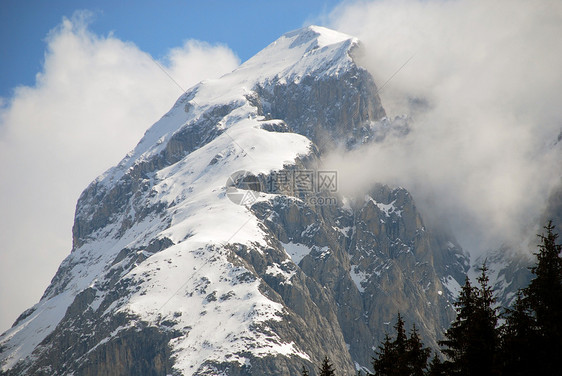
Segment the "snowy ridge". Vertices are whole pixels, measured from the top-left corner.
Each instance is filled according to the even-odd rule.
[[[31,345],[20,350],[11,357],[15,361],[26,356],[55,327],[76,294],[93,283],[102,276],[121,248],[141,246],[150,237],[167,238],[178,244],[152,256],[123,277],[134,279],[140,290],[119,311],[129,311],[148,322],[156,323],[161,318],[181,314],[177,324],[180,328],[199,322],[195,327],[203,332],[211,330],[207,326],[219,321],[224,323],[235,322],[231,327],[225,326],[224,333],[232,342],[223,337],[208,338],[202,335],[189,334],[187,342],[177,343],[178,359],[195,359],[187,355],[205,342],[203,359],[225,360],[225,354],[232,354],[247,346],[265,352],[269,348],[272,353],[300,353],[287,344],[273,345],[275,338],[252,337],[247,330],[250,325],[277,318],[276,313],[280,313],[281,306],[269,301],[259,293],[256,282],[237,292],[231,282],[223,283],[224,278],[235,271],[223,269],[220,276],[207,281],[219,297],[232,291],[232,310],[255,313],[251,318],[230,317],[229,310],[212,310],[217,321],[202,316],[205,304],[201,297],[194,297],[188,305],[183,294],[163,305],[185,281],[186,270],[198,270],[206,265],[205,274],[219,270],[226,261],[209,263],[210,259],[220,256],[207,248],[213,244],[220,248],[229,243],[245,244],[249,246],[265,246],[264,235],[258,226],[257,220],[246,207],[234,204],[225,195],[225,178],[233,172],[246,169],[258,173],[279,169],[299,156],[308,153],[310,142],[303,136],[288,133],[276,134],[258,128],[257,120],[245,119],[232,129],[230,136],[224,134],[189,155],[183,160],[161,171],[157,174],[152,203],[165,202],[168,207],[170,227],[157,233],[162,220],[147,221],[129,230],[124,237],[112,244],[119,231],[118,225],[107,228],[98,238],[110,243],[102,246],[98,241],[88,243],[73,252],[65,262],[73,265],[73,286],[63,292],[64,299],[59,295],[39,303],[36,312],[26,320],[22,326],[8,332],[9,339],[21,333],[15,341]],[[28,321],[35,322],[40,315],[40,328],[30,327],[36,334],[37,341],[29,343]],[[210,160],[221,150],[226,156],[218,163],[209,166]],[[193,363],[179,363],[185,373],[198,370]],[[55,309],[59,312],[47,321],[42,311]],[[196,285],[185,285],[185,291],[193,290]],[[238,147],[252,151],[252,158]],[[88,259],[87,265],[73,260]],[[196,309],[185,313],[184,306]],[[235,137],[237,145],[232,145],[231,137]],[[191,256],[201,251],[200,257]],[[15,363],[8,362],[7,369]],[[100,249],[108,250],[100,255]],[[251,347],[246,341],[254,341]],[[233,339],[244,338],[242,342]]]
[[[488,269],[488,276],[490,280],[490,284],[494,289],[498,303],[504,307],[511,306],[516,298],[518,289],[528,284],[532,277],[530,269],[534,262],[533,256],[516,247],[524,247],[523,243],[521,245],[511,246],[505,245],[496,250],[492,250],[476,259],[473,263],[469,272],[470,280],[475,280],[480,275],[482,266],[485,262]]]
[[[69,271],[68,279],[73,283],[66,286],[60,293],[49,295],[47,290],[44,297],[28,311],[32,312],[12,328],[1,335],[0,344],[13,350],[2,352],[2,370],[7,370],[13,366],[20,360],[28,357],[39,343],[54,330],[65,314],[67,309],[81,291],[96,284],[110,268],[111,263],[121,248],[129,244],[135,244],[151,233],[146,231],[149,227],[154,231],[161,223],[151,218],[146,221],[135,226],[118,241],[101,236],[80,248],[78,252],[71,254],[64,260],[59,269],[68,267]],[[109,233],[116,229],[108,229]]]
[[[443,286],[448,290],[449,294],[449,295],[452,299],[456,299],[459,295],[462,289],[462,286],[450,275],[442,279]]]
[[[284,83],[291,81],[297,83],[304,77],[313,76],[316,80],[328,76],[337,75],[354,64],[350,54],[359,42],[356,38],[320,26],[310,26],[285,34],[232,72],[218,79],[204,81],[189,90],[179,98],[174,107],[147,131],[135,149],[125,157],[117,167],[110,170],[96,180],[109,184],[114,183],[130,168],[135,164],[149,159],[162,151],[173,134],[201,119],[208,111],[221,105],[228,105],[234,108],[240,108],[239,116],[257,116],[257,109],[248,103],[248,97],[256,86],[268,87],[277,82]],[[223,123],[218,125],[227,131],[233,123]]]
[[[171,239],[176,245],[160,252],[132,271],[131,275],[141,289],[123,309],[131,311],[147,321],[156,323],[159,318],[176,318],[174,327],[193,326],[193,330],[186,338],[172,344],[179,360],[176,366],[189,376],[203,360],[237,361],[244,365],[244,359],[226,359],[227,354],[234,354],[248,348],[258,349],[254,355],[300,353],[289,344],[279,343],[278,339],[261,335],[248,329],[267,320],[278,320],[283,307],[264,298],[258,290],[259,281],[246,284],[234,283],[237,276],[244,273],[243,269],[231,268],[220,248],[230,243],[265,247],[264,233],[260,230],[257,220],[245,206],[234,205],[226,196],[224,189],[225,179],[232,171],[247,170],[258,173],[282,168],[284,163],[294,160],[297,156],[308,152],[309,140],[296,134],[274,134],[258,128],[255,120],[248,119],[237,124],[230,134],[243,149],[251,151],[253,158],[231,144],[232,140],[224,134],[192,153],[182,161],[158,173],[159,182],[154,189],[159,193],[157,200],[167,202],[172,215],[170,227],[158,235]],[[227,150],[226,155],[219,163],[209,166],[210,159],[219,152]],[[195,270],[188,284],[176,295],[171,295],[186,281],[186,270]],[[185,292],[196,290],[202,293],[189,297],[187,305]],[[223,323],[222,331],[213,329],[217,322]],[[194,349],[201,349],[198,359],[192,356]],[[209,337],[208,332],[214,332],[214,337]],[[158,285],[153,285],[151,281],[157,281]]]
[[[365,202],[371,202],[376,206],[384,213],[386,217],[390,217],[390,215],[394,213],[398,216],[401,216],[401,210],[397,209],[395,205],[396,201],[396,200],[393,201],[388,204],[386,204],[378,202],[371,197],[367,195],[365,197]]]

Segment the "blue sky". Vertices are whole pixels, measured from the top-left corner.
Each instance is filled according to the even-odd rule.
[[[2,59],[0,59],[0,96],[7,97],[16,85],[32,85],[35,81],[35,74],[41,70],[46,45],[45,38],[49,31],[58,25],[64,17],[70,18],[75,11],[86,9],[94,12],[94,19],[88,28],[97,34],[106,35],[111,32],[119,39],[135,43],[140,49],[149,53],[157,59],[163,57],[171,47],[180,46],[185,39],[194,39],[208,42],[225,44],[233,50],[243,62],[285,32],[298,28],[309,22],[316,22],[342,1],[335,0],[239,1],[214,0],[208,1],[116,1],[112,0],[92,1],[29,1],[5,0],[0,3],[0,42]]]

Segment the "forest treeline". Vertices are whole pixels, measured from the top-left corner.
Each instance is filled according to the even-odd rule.
[[[372,366],[376,376],[529,376],[534,375],[557,376],[562,374],[562,245],[557,242],[558,235],[554,233],[554,227],[550,221],[545,227],[546,233],[541,235],[535,264],[531,269],[533,276],[528,286],[519,290],[516,300],[511,307],[502,311],[497,307],[493,289],[490,284],[486,263],[481,267],[477,285],[473,286],[467,277],[455,305],[457,316],[439,343],[440,349],[433,351],[423,343],[414,324],[407,333],[402,316],[398,313],[393,335],[388,334],[373,355]],[[336,376],[337,372],[331,363],[329,357],[325,357],[316,374],[320,376]],[[312,376],[311,371],[303,367],[302,376]],[[357,375],[366,375],[359,371]]]

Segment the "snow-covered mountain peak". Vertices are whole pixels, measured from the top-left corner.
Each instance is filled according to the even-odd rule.
[[[28,356],[39,343],[56,328],[78,295],[94,293],[88,307],[101,316],[110,311],[134,316],[154,326],[163,317],[175,321],[174,328],[190,338],[180,341],[175,347],[177,356],[211,342],[212,348],[193,364],[186,361],[175,364],[187,374],[191,374],[206,360],[227,361],[226,355],[236,352],[238,348],[256,348],[254,356],[287,354],[306,359],[301,350],[277,335],[259,331],[243,333],[267,320],[278,320],[287,312],[282,306],[262,295],[259,281],[254,277],[244,283],[236,282],[247,272],[237,264],[246,262],[233,255],[230,247],[249,247],[259,254],[271,244],[263,225],[246,207],[234,204],[225,196],[225,182],[235,171],[246,170],[258,174],[268,174],[282,169],[311,152],[311,141],[301,134],[289,132],[283,118],[272,119],[262,98],[290,84],[293,93],[308,94],[311,86],[298,85],[305,78],[311,82],[326,80],[337,86],[339,73],[355,67],[348,51],[357,43],[355,39],[318,27],[310,27],[285,35],[234,71],[218,79],[204,81],[185,92],[168,113],[150,128],[133,151],[116,166],[94,181],[81,195],[76,209],[73,250],[64,262],[41,301],[20,319],[21,323],[8,332],[1,342],[9,348],[0,358],[5,368]],[[204,335],[208,329],[203,313],[211,301],[201,294],[185,297],[185,292],[176,296],[176,290],[185,282],[185,291],[196,290],[205,281],[213,286],[209,291],[222,292],[241,314],[223,335],[241,339],[230,342],[221,336],[211,340]],[[105,307],[113,282],[111,275],[119,275],[118,280],[127,285],[126,297]],[[221,304],[215,311],[214,322],[232,322],[230,309]],[[279,133],[266,128],[266,124],[283,129]],[[199,321],[196,331],[185,328]],[[280,262],[289,257],[282,252]],[[135,322],[128,323],[127,327],[135,327]]]
[[[248,69],[260,71],[259,76],[261,81],[274,80],[275,78],[289,80],[294,79],[298,80],[307,75],[314,74],[317,79],[324,75],[331,75],[347,68],[353,63],[349,52],[359,43],[357,38],[326,28],[317,26],[309,26],[285,34],[242,65],[237,71]]]
[[[329,45],[343,42],[349,40],[356,40],[356,38],[340,32],[324,27],[313,25],[306,27],[284,34],[284,38],[292,39],[294,40],[291,46],[294,46],[311,42],[315,43],[317,47],[323,47]]]
[[[251,366],[256,374],[299,374],[303,362],[313,363],[325,355],[317,350],[327,345],[326,351],[339,354],[336,367],[352,370],[352,353],[368,363],[367,347],[346,343],[345,338],[368,324],[355,322],[355,317],[364,317],[362,292],[376,289],[390,255],[399,254],[431,258],[432,240],[428,237],[409,197],[381,189],[375,202],[360,209],[360,220],[339,206],[334,192],[327,205],[306,199],[323,198],[315,168],[326,140],[351,146],[370,138],[374,122],[385,116],[372,76],[353,62],[352,52],[359,42],[354,38],[322,27],[312,26],[285,34],[234,71],[218,79],[204,81],[185,92],[119,164],[98,178],[83,192],[77,204],[73,233],[73,251],[63,262],[39,303],[21,315],[14,327],[0,337],[0,366],[17,374],[39,374],[61,366],[60,374],[77,374],[100,362],[106,348],[121,340],[123,351],[138,352],[130,359],[149,357],[140,343],[159,344],[155,352],[160,373],[190,375],[222,374],[219,370],[240,369],[243,376]],[[241,206],[229,197],[226,185],[230,175],[246,170],[284,188],[276,191],[261,187],[256,201]],[[64,354],[71,360],[46,365],[42,359],[54,359],[50,352],[74,342],[81,344]],[[354,311],[340,316],[354,320],[338,322],[338,308],[352,291]],[[306,172],[310,190],[299,192],[295,173]],[[372,265],[360,260],[370,260],[376,244],[381,255]],[[432,295],[436,300],[439,281],[431,276]],[[330,265],[338,265],[337,271],[319,272]],[[343,281],[336,290],[329,280]],[[389,239],[374,241],[375,233]],[[434,305],[444,307],[447,302],[435,300]],[[350,275],[350,261],[356,266]]]
[[[285,34],[232,72],[225,75],[218,79],[206,80],[187,90],[177,101],[173,108],[149,129],[134,150],[116,167],[98,178],[98,182],[104,181],[106,185],[114,183],[136,164],[150,160],[163,151],[174,134],[206,117],[213,117],[218,112],[233,112],[225,118],[217,126],[225,130],[242,118],[257,118],[264,115],[252,100],[256,95],[256,90],[261,89],[271,92],[276,85],[297,84],[308,77],[314,80],[321,80],[336,77],[356,67],[350,52],[359,45],[357,38],[320,26],[309,26]]]

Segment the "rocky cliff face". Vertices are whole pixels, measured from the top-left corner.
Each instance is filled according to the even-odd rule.
[[[386,331],[393,330],[388,324],[394,320],[397,312],[401,312],[409,323],[416,323],[426,341],[432,345],[455,316],[450,303],[458,288],[456,280],[462,280],[468,268],[467,260],[458,247],[450,240],[444,241],[445,235],[426,228],[411,196],[406,190],[381,185],[376,187],[362,199],[335,206],[315,207],[296,200],[285,200],[261,202],[253,204],[252,209],[291,256],[293,260],[308,277],[316,281],[330,293],[335,303],[337,317],[348,349],[355,363],[362,366],[369,366],[373,352],[372,348],[380,343]]]
[[[454,316],[450,302],[463,280],[469,262],[452,236],[439,229],[426,227],[411,195],[404,189],[378,185],[360,198],[339,197],[336,186],[319,187],[322,172],[316,169],[323,150],[332,145],[350,146],[374,140],[384,112],[371,75],[352,60],[359,43],[354,38],[322,28],[310,27],[283,36],[232,73],[214,81],[203,82],[184,94],[164,117],[147,131],[140,143],[121,163],[94,181],[82,194],[76,207],[73,250],[60,267],[39,303],[23,314],[10,330],[0,336],[0,357],[3,372],[10,375],[132,375],[145,374],[218,375],[298,375],[303,365],[311,368],[328,354],[341,375],[353,375],[357,367],[369,367],[372,351],[399,310],[409,325],[415,322],[426,341],[433,343]],[[233,173],[241,170],[249,171],[253,180]],[[233,191],[239,198],[251,193],[250,200],[233,199]]]
[[[304,135],[311,140],[323,151],[331,146],[344,146],[349,147],[359,143],[368,142],[373,135],[373,122],[385,117],[385,112],[376,93],[376,87],[370,74],[362,68],[355,66],[341,74],[338,78],[339,84],[335,86],[332,80],[316,80],[312,77],[306,77],[297,82],[287,82],[274,80],[256,88],[261,109],[266,116],[284,120],[294,132]]]

